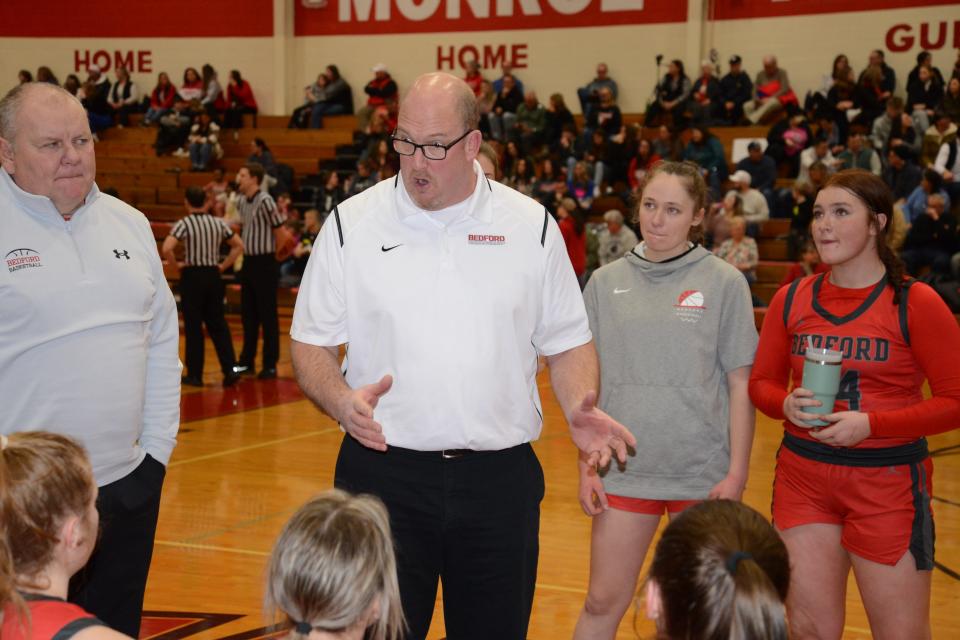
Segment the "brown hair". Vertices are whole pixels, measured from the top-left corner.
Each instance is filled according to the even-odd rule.
[[[258,184],[261,184],[265,175],[265,170],[262,164],[254,162],[249,162],[242,165],[242,168],[246,169],[251,176],[252,177],[256,178]]]
[[[827,179],[822,188],[834,187],[842,189],[857,197],[867,208],[870,218],[870,223],[877,230],[876,241],[877,254],[886,268],[888,284],[894,291],[893,301],[895,305],[899,304],[904,281],[905,268],[901,260],[889,245],[886,238],[887,230],[893,222],[893,196],[889,188],[882,179],[867,171],[859,169],[849,169],[835,173]],[[887,224],[881,225],[878,214],[885,214]]]
[[[16,591],[20,587],[44,588],[23,581],[37,575],[52,561],[55,548],[58,543],[58,529],[66,516],[86,514],[95,487],[91,467],[84,451],[75,441],[63,436],[45,432],[19,432],[0,438],[3,442],[0,448],[0,609],[9,604],[23,616],[26,612],[22,599]]]
[[[790,570],[786,547],[774,529],[762,515],[742,503],[728,500],[710,500],[691,507],[670,523],[657,545],[649,575],[659,589],[663,601],[657,629],[666,637],[694,640],[720,638],[735,640],[786,640],[788,635],[784,604],[789,586]]]
[[[701,210],[706,211],[709,205],[709,190],[703,177],[700,166],[690,161],[662,161],[655,164],[646,174],[640,184],[639,193],[641,194],[634,206],[633,219],[635,223],[639,221],[639,210],[643,192],[656,176],[663,174],[676,176],[681,180],[687,193],[694,202],[694,214]],[[702,243],[703,235],[703,221],[698,225],[691,227],[688,237],[693,243]]]

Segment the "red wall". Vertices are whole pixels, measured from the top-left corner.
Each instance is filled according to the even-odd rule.
[[[0,0],[0,37],[260,37],[273,35],[273,4],[271,0],[134,0],[126,2],[115,0]]]
[[[712,0],[713,15],[708,17],[720,20],[819,14],[828,13],[865,11],[874,12],[891,9],[912,8],[916,7],[944,5],[944,17],[954,19],[960,17],[956,0],[785,0]]]

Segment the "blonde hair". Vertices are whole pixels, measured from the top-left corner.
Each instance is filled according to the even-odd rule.
[[[330,490],[303,505],[286,524],[275,545],[269,562],[265,603],[268,613],[276,615],[278,611],[285,615],[295,638],[305,637],[312,628],[334,632],[349,629],[359,625],[369,625],[367,637],[371,640],[398,640],[405,627],[400,601],[393,544],[387,512],[380,500],[371,496],[352,496],[340,490]],[[374,620],[367,618],[374,609],[378,612]]]

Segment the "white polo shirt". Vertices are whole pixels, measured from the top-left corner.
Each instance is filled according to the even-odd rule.
[[[381,398],[374,412],[389,445],[419,450],[459,448],[499,450],[537,439],[542,426],[542,410],[536,383],[537,355],[555,355],[591,341],[583,300],[557,224],[539,203],[501,184],[487,180],[476,162],[477,186],[466,202],[438,212],[422,211],[411,201],[400,178],[384,181],[342,203],[324,225],[309,260],[296,303],[291,332],[293,339],[320,347],[349,343],[344,369],[347,383],[353,388],[374,383],[387,373],[395,377],[392,389]]]

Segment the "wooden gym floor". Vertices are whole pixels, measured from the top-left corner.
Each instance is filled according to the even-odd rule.
[[[179,441],[167,472],[154,557],[146,595],[146,614],[140,637],[173,640],[182,638],[248,640],[276,635],[261,609],[265,562],[277,533],[294,510],[315,494],[332,486],[333,468],[341,437],[338,427],[303,398],[293,380],[289,359],[289,317],[281,317],[282,349],[279,380],[263,382],[247,378],[235,388],[223,391],[215,355],[207,342],[205,389],[184,388],[182,424]],[[545,370],[539,379],[546,420],[541,438],[533,444],[545,470],[547,493],[542,505],[540,568],[529,637],[533,639],[569,639],[583,601],[588,580],[590,520],[578,508],[575,453]],[[938,567],[933,576],[932,614],[934,638],[954,637],[960,620],[960,432],[930,438],[935,457],[934,494]],[[774,458],[782,430],[773,420],[759,416],[745,502],[769,515]],[[845,638],[870,638],[869,629],[854,582],[850,580]],[[617,639],[651,638],[654,630],[642,612],[630,611],[620,626]],[[429,638],[444,638],[440,598]],[[240,336],[239,318],[230,319],[235,340]]]

